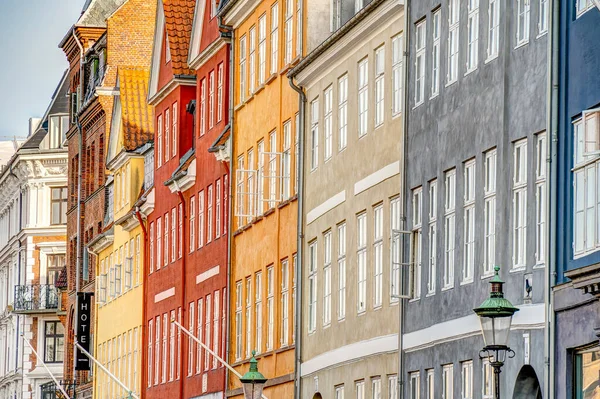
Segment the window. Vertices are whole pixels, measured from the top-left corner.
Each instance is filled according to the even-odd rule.
[[[318,164],[319,126],[318,128],[319,114],[319,103],[317,98],[311,102],[311,150],[310,154],[311,170],[317,169]]]
[[[433,37],[432,58],[432,68],[431,97],[433,98],[439,94],[439,87],[440,53],[440,25],[441,11],[438,9],[433,13],[432,18],[432,33]]]
[[[258,26],[259,31],[258,36],[258,55],[259,63],[258,84],[260,85],[264,84],[265,80],[266,68],[266,14],[264,14],[259,17]]]
[[[64,327],[60,321],[46,321],[44,324],[45,329],[44,334],[45,343],[44,352],[44,363],[62,363],[64,358]]]
[[[473,399],[473,361],[464,361],[461,364],[462,373],[461,371],[461,390],[463,399]]]
[[[224,81],[223,72],[223,63],[220,63],[217,68],[217,122],[221,121],[223,117],[223,79]]]
[[[66,254],[48,254],[47,257],[47,284],[51,285],[55,284],[63,268],[66,264]]]
[[[271,52],[270,71],[272,75],[278,72],[278,66],[279,56],[278,51],[279,47],[278,42],[279,34],[278,30],[279,24],[279,16],[278,3],[275,3],[271,8],[271,23],[270,42]]]
[[[175,327],[176,327],[174,323],[170,323],[169,351],[169,381],[173,381],[175,376]],[[170,315],[172,320],[175,320],[175,312],[176,311],[172,310]]]
[[[426,35],[426,20],[424,20],[417,24],[416,23],[415,32],[415,46],[416,50],[415,67],[415,106],[422,104],[424,100],[425,61]]]
[[[338,308],[337,310],[338,320],[342,320],[345,318],[346,308],[346,224],[344,223],[337,226],[337,253],[338,275]]]
[[[164,214],[164,257],[163,261],[164,266],[167,266],[169,262],[169,233],[170,235],[169,226],[169,213]]]
[[[159,115],[157,119],[157,134],[156,155],[156,160],[157,168],[161,166],[162,164],[163,157],[162,148],[163,143],[162,140],[163,122],[162,115]]]
[[[444,237],[444,249],[445,253],[444,262],[443,288],[450,288],[454,286],[455,238],[455,204],[456,190],[455,186],[456,180],[456,173],[455,169],[445,172],[445,194]]]
[[[228,216],[230,212],[229,207],[229,176],[224,174],[223,179],[223,211],[223,236],[227,235],[228,225]]]
[[[385,47],[383,46],[375,50],[375,127],[382,125],[384,121],[384,114],[385,82],[384,78],[385,66]]]
[[[364,4],[364,0],[355,0],[355,14],[363,8]]]
[[[460,13],[459,0],[449,0],[449,25],[448,48],[447,75],[447,85],[457,81],[458,75],[459,42],[459,17]]]
[[[410,399],[419,399],[420,397],[420,372],[416,371],[418,372],[414,372],[410,373]]]
[[[215,192],[216,197],[215,206],[215,234],[214,236],[217,240],[221,235],[221,180],[217,179],[216,183]]]
[[[365,58],[358,63],[358,94],[359,116],[359,127],[358,129],[359,137],[366,135],[368,126],[368,80],[369,76],[368,67],[368,58]]]
[[[449,364],[442,367],[442,399],[453,399],[453,364]]]
[[[401,293],[400,273],[401,261],[400,255],[401,241],[401,234],[394,232],[400,230],[400,222],[401,214],[399,197],[395,197],[390,200],[390,228],[392,233],[390,239],[390,258],[391,262],[390,275],[390,302],[397,302]]]
[[[198,248],[200,248],[204,245],[205,231],[205,217],[204,219],[205,211],[205,194],[203,189],[198,194]]]
[[[477,68],[478,58],[478,47],[479,25],[479,0],[468,0],[468,19],[467,32],[468,36],[467,55],[466,70],[469,72]]]
[[[252,349],[252,339],[251,341],[252,333],[252,314],[251,316],[252,308],[252,293],[251,295],[252,288],[252,284],[251,277],[247,277],[245,281],[246,283],[245,303],[246,307],[245,313],[246,323],[246,358],[250,358]]]
[[[597,389],[598,380],[598,376],[600,372],[600,362],[597,361],[600,359],[600,351],[597,347],[576,352],[574,359],[574,398],[584,398],[597,396],[598,388]]]
[[[156,240],[157,244],[156,269],[159,270],[161,266],[163,261],[162,242],[162,229],[161,218],[159,217],[156,221],[156,225],[157,235]]]
[[[577,0],[576,6],[576,10],[577,18],[578,18],[587,11],[594,8],[594,1],[592,0]]]
[[[149,260],[150,265],[149,266],[150,270],[149,273],[151,274],[154,270],[154,222],[153,222],[151,223],[150,224],[150,237]]]
[[[309,267],[309,291],[308,300],[309,304],[308,321],[308,332],[311,333],[316,331],[316,317],[317,295],[317,240],[309,243],[308,259]]]
[[[212,309],[211,294],[207,294],[205,301],[206,305],[205,310],[205,343],[207,347],[211,348],[211,313]],[[204,371],[208,370],[210,366],[210,356],[208,352],[209,351],[205,351],[204,360]],[[250,347],[250,345],[247,346]]]
[[[255,349],[258,354],[262,353],[263,317],[262,306],[263,291],[262,288],[262,272],[257,272],[255,275],[255,302],[256,324],[256,340]]]
[[[475,159],[464,163],[464,214],[463,218],[464,228],[464,253],[462,277],[463,283],[473,281],[474,269],[475,245]]]
[[[413,190],[412,199],[412,246],[411,285],[411,297],[415,299],[420,297],[421,281],[421,262],[422,258],[421,254],[422,250],[422,187],[419,187]]]
[[[277,154],[277,135],[276,131],[269,132],[269,165],[268,163],[269,171],[269,198],[270,200],[268,204],[269,208],[270,209],[275,207],[275,202],[277,199]]]
[[[487,55],[488,61],[496,57],[497,57],[499,48],[499,19],[500,13],[498,4],[499,0],[490,0],[488,7],[488,38]]]
[[[324,138],[325,140],[324,157],[325,162],[330,159],[332,155],[333,146],[332,139],[333,141],[332,134],[332,86],[329,86],[324,92]]]
[[[364,381],[360,381],[356,382],[356,399],[365,399],[365,385]]]
[[[148,345],[147,354],[148,352],[147,371],[148,387],[152,387],[152,382],[153,360],[153,320],[148,321],[148,340],[147,338]]]
[[[426,371],[426,399],[435,399],[435,378],[434,371],[433,369],[429,369],[427,370]]]
[[[335,399],[344,399],[344,385],[335,387]]]
[[[196,210],[195,203],[195,197],[192,196],[190,199],[189,218],[189,223],[190,249],[190,253],[194,251],[195,243],[195,214]],[[200,202],[202,202],[203,198],[204,197],[199,195]]]
[[[168,328],[167,315],[166,312],[163,316],[163,323],[162,346],[162,383],[165,383],[167,379],[167,370],[168,348]]]
[[[348,113],[347,109],[348,103],[348,76],[349,75],[345,74],[338,79],[338,127],[339,133],[338,150],[340,151],[346,148],[347,142],[347,133]]]
[[[513,244],[513,268],[526,267],[526,234],[527,230],[526,226],[527,210],[527,140],[525,139],[518,142],[514,143],[513,154]]]
[[[175,262],[177,253],[176,247],[177,249],[177,225],[176,220],[177,222],[176,208],[172,208],[171,215],[171,262]]]
[[[281,260],[281,330],[281,336],[280,343],[282,347],[286,347],[288,343],[289,329],[289,268],[288,259]]]
[[[259,155],[257,169],[257,175],[260,180],[258,183],[257,194],[257,214],[263,214],[264,210],[265,201],[264,200],[264,187],[265,171],[264,164],[265,144],[264,139],[261,139],[257,145],[257,150]],[[270,175],[266,177],[270,182]],[[248,200],[253,201],[251,198]]]
[[[293,272],[292,277],[292,303],[295,303],[296,293],[296,279],[297,273],[296,275],[297,259],[297,254],[294,254],[292,258],[292,268]],[[296,324],[296,306],[292,306],[292,325],[295,326]],[[295,328],[292,328],[292,343],[295,343]]]
[[[292,59],[293,35],[293,0],[285,0],[286,5],[285,8],[285,58],[284,62],[287,66],[287,64],[291,63]]]
[[[219,354],[219,345],[220,341],[219,336],[219,321],[220,313],[219,309],[220,305],[220,290],[215,290],[213,296],[213,304],[214,308],[213,313],[213,352]],[[212,361],[212,368],[215,369],[217,368],[217,358],[213,356]]]
[[[200,298],[197,302],[197,312],[196,331],[196,335],[200,341],[206,343],[203,335],[204,328],[203,324],[204,316],[204,298]],[[201,345],[196,345],[196,374],[201,373],[202,369],[202,353],[203,349]],[[190,356],[193,356],[193,348],[190,348],[191,354]],[[189,330],[193,333],[193,328]],[[190,305],[193,306],[193,301]]]
[[[381,399],[381,379],[378,377],[372,379],[372,399]]]
[[[214,69],[209,74],[209,97],[208,101],[209,115],[209,129],[213,128],[215,121],[215,112],[214,114],[215,108],[215,82]]]
[[[374,294],[374,307],[379,307],[382,305],[383,291],[383,206],[381,205],[374,208],[374,246],[373,250],[374,258],[374,285],[373,290]]]
[[[517,42],[517,46],[527,43],[529,39],[530,10],[530,0],[517,0],[517,30],[516,34]]]
[[[242,357],[242,282],[238,281],[236,284],[235,317],[235,356],[236,360],[240,360]]]
[[[58,187],[56,188],[51,188],[51,225],[66,224],[67,198],[68,194],[67,187]]]
[[[156,330],[155,337],[155,356],[154,385],[158,385],[160,380],[160,362],[161,358],[160,354],[161,330],[161,317],[157,316],[155,319],[155,326]]]
[[[290,198],[290,188],[291,166],[291,119],[283,123],[283,151],[281,161],[282,174],[281,185],[281,190],[282,200],[286,200]]]
[[[489,359],[485,358],[482,361],[482,399],[493,399],[493,373],[492,368],[490,364]]]
[[[170,132],[171,134],[170,127],[170,110],[167,108],[164,112],[165,123],[164,130],[164,155],[165,159],[164,160],[165,164],[170,158]],[[121,195],[122,199],[123,197],[123,192]]]
[[[240,80],[239,87],[240,93],[239,91],[240,102],[244,101],[246,97],[246,88],[247,84],[246,79],[246,35],[244,35],[240,38],[239,47],[239,55],[240,59],[239,64],[239,78]]]
[[[300,177],[299,172],[299,163],[300,159],[299,146],[299,129],[300,131],[299,124],[299,113],[296,113],[294,119],[295,127],[294,153],[295,159],[294,166],[295,170],[294,173],[295,177],[294,182],[294,193],[297,194]]]
[[[342,19],[342,0],[331,0],[330,7],[331,12],[330,25],[330,32],[333,32],[337,30],[341,27]]]
[[[256,29],[253,25],[249,30],[249,91],[251,94],[255,92],[256,76]]]
[[[300,57],[302,55],[303,35],[303,29],[301,29],[302,25],[302,13],[301,0],[296,0],[296,57]]]
[[[493,268],[495,264],[495,240],[496,218],[496,148],[485,152],[484,179],[484,253],[483,275],[488,276],[493,274]]]
[[[538,35],[540,36],[547,32],[548,24],[548,0],[539,0],[538,25]]]
[[[366,309],[367,278],[367,226],[366,213],[362,213],[357,216],[357,253],[358,275],[358,284],[357,307],[358,313],[363,313]]]
[[[272,350],[274,342],[274,322],[275,314],[274,293],[275,289],[274,288],[275,280],[274,271],[274,266],[267,267],[267,315],[268,319],[267,326],[267,343],[266,341],[267,350]]]
[[[324,265],[323,270],[324,274],[323,283],[323,325],[327,326],[331,324],[331,266],[332,244],[332,235],[330,230],[323,235],[324,259]]]
[[[536,206],[536,246],[535,251],[536,265],[543,265],[545,261],[546,227],[545,223],[546,217],[546,157],[547,148],[545,133],[541,133],[536,136],[536,178],[535,182]]]
[[[199,113],[200,113],[200,136],[204,135],[206,131],[206,78],[203,78],[200,84],[201,90],[201,97]]]
[[[398,394],[399,389],[398,386],[398,379],[397,375],[392,375],[388,376],[388,399],[398,399],[399,395]]]
[[[600,161],[598,157],[599,130],[600,126],[598,109],[583,111],[582,118],[574,122],[574,156],[573,163],[574,197],[573,249],[575,258],[597,251],[600,247]]]
[[[207,227],[207,233],[206,242],[209,243],[212,241],[213,225],[214,221],[213,216],[213,186],[209,185],[207,189],[207,219],[206,223]]]
[[[402,97],[403,61],[402,56],[402,35],[398,34],[392,38],[391,44],[392,48],[392,116],[398,115],[401,111]]]
[[[190,336],[188,339],[188,366],[187,375],[190,376],[193,374],[194,356],[194,347],[195,343]],[[195,302],[190,302],[189,305],[189,323],[188,328],[190,332],[194,332],[195,325],[194,322],[194,316]],[[201,319],[201,312],[199,311],[198,315],[198,323]],[[200,358],[198,355],[197,364],[201,363],[200,362]],[[198,338],[201,339],[201,335],[199,335]],[[199,306],[200,311],[201,309]]]
[[[243,217],[245,213],[245,196],[246,194],[244,190],[245,186],[245,181],[243,171],[245,170],[244,165],[244,154],[238,156],[237,163],[237,170],[238,172],[236,178],[237,182],[236,193],[236,216],[238,216],[237,222],[239,227],[241,227],[244,221]]]
[[[427,286],[428,290],[428,294],[434,294],[436,290],[436,279],[437,257],[437,180],[434,180],[429,183],[429,217],[428,240],[429,251],[428,256],[428,282]]]

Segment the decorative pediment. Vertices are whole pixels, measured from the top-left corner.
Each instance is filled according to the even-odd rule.
[[[569,278],[574,288],[582,290],[584,293],[593,295],[600,300],[600,262],[589,266],[583,267],[565,272],[565,276]]]

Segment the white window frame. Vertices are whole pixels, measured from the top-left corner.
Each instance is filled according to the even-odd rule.
[[[464,165],[464,195],[463,199],[464,209],[463,216],[464,232],[463,237],[464,241],[463,258],[462,283],[468,283],[473,281],[474,274],[475,242],[475,202],[476,166],[475,159],[467,161]]]
[[[428,270],[427,295],[434,295],[436,291],[437,267],[437,187],[437,179],[436,179],[429,182],[429,216],[428,243]]]
[[[365,381],[363,380],[359,381],[356,381],[355,384],[356,399],[365,399]]]
[[[198,248],[202,248],[204,246],[205,238],[205,225],[206,227],[205,218],[205,194],[204,190],[200,190],[197,195],[198,201]],[[190,241],[192,241],[192,237],[190,237]],[[194,243],[190,245],[195,245]]]
[[[548,28],[548,0],[539,0],[538,13],[538,38],[547,33]]]
[[[415,25],[415,78],[415,99],[415,108],[424,102],[425,94],[425,77],[426,55],[426,18]]]
[[[281,332],[280,343],[281,347],[287,347],[288,343],[289,331],[290,322],[289,324],[289,275],[290,277],[289,262],[287,258],[281,261]]]
[[[411,372],[409,375],[409,399],[420,399],[420,373],[421,372],[417,371],[415,372]]]
[[[398,34],[391,38],[392,54],[392,72],[391,76],[392,82],[391,81],[392,91],[392,117],[398,116],[401,112],[402,104],[403,72],[403,38],[402,34]]]
[[[482,399],[493,399],[494,393],[493,394],[494,384],[494,377],[493,370],[491,366],[488,358],[484,358],[482,361],[482,381],[481,385],[482,389]]]
[[[444,217],[444,269],[442,290],[449,289],[454,287],[455,248],[455,243],[456,223],[455,214],[456,192],[456,169],[451,169],[445,173],[445,194]]]
[[[459,58],[460,26],[460,4],[459,0],[449,0],[448,9],[448,21],[449,27],[447,56],[447,86],[457,81],[458,77]]]
[[[252,355],[252,329],[253,331],[252,322],[252,277],[246,277],[245,282],[246,286],[245,295],[245,310],[246,330],[245,357],[249,359]]]
[[[346,313],[346,222],[337,225],[337,253],[338,275],[338,302],[337,313],[338,321],[344,320]]]
[[[251,96],[254,92],[256,87],[256,27],[254,24],[249,30],[249,82],[248,87],[249,85],[249,92]]]
[[[266,347],[267,351],[273,350],[274,346],[274,335],[275,313],[275,304],[274,300],[275,290],[275,277],[274,266],[272,265],[267,268],[267,318],[268,316],[267,325],[267,336]]]
[[[431,98],[435,97],[439,94],[440,78],[440,49],[441,27],[441,10],[438,8],[432,15],[432,67],[431,74]]]
[[[255,349],[258,354],[262,353],[263,323],[263,305],[262,272],[260,271],[255,273],[255,306],[256,322],[255,345]]]
[[[347,144],[348,118],[348,74],[346,73],[339,78],[338,79],[338,131],[339,135],[338,146],[338,151],[341,151],[346,148]]]
[[[535,139],[536,147],[536,176],[535,185],[536,207],[536,241],[535,252],[536,266],[542,267],[545,263],[546,229],[547,211],[546,212],[547,205],[546,201],[547,195],[546,177],[547,163],[547,144],[545,131],[537,134]]]
[[[410,273],[411,291],[410,289],[411,299],[418,299],[421,295],[421,280],[422,258],[422,229],[423,191],[421,186],[412,190],[412,235],[411,264]]]
[[[308,259],[309,285],[308,289],[309,293],[308,298],[308,321],[307,325],[309,334],[316,332],[317,308],[317,256],[318,244],[316,239],[308,244]]]
[[[492,276],[494,272],[493,269],[495,265],[496,253],[496,196],[497,174],[497,150],[494,148],[485,152],[484,159],[484,242],[483,269],[482,277]]]
[[[398,399],[398,389],[399,391],[398,384],[398,379],[397,375],[389,375],[388,378],[388,399]]]
[[[426,399],[435,399],[435,376],[434,369],[427,369],[426,372]]]
[[[235,320],[235,357],[236,361],[241,360],[243,351],[242,344],[242,281],[240,280],[236,282]]]
[[[577,0],[576,3],[576,9],[575,7],[576,13],[576,17],[578,18],[582,16],[583,14],[592,9],[595,7],[594,1],[592,0]]]
[[[529,40],[530,22],[530,4],[531,0],[516,0],[517,2],[516,13],[517,11],[516,26],[516,47],[518,47],[527,44]]]
[[[381,378],[379,377],[372,377],[371,382],[372,399],[381,399],[381,393],[382,389],[381,384]]]
[[[207,294],[205,298],[205,342],[206,346],[210,348],[212,340],[211,333],[211,324],[212,320],[211,313],[213,309],[212,308],[211,294]],[[209,370],[210,366],[210,353],[205,350],[204,357],[204,369],[205,371]]]
[[[513,172],[512,191],[513,196],[512,200],[513,204],[512,216],[512,234],[513,242],[512,261],[513,269],[521,269],[526,267],[527,261],[527,247],[526,243],[527,233],[527,186],[528,156],[527,139],[517,141],[513,145]]]
[[[383,205],[378,205],[373,208],[373,260],[374,266],[373,299],[373,304],[374,308],[378,308],[382,306],[383,300],[383,230]]]
[[[283,125],[283,151],[281,157],[281,185],[280,189],[281,199],[284,201],[289,199],[291,194],[290,191],[291,189],[290,185],[291,175],[291,120],[286,120]]]
[[[176,208],[172,208],[171,213],[171,261],[172,263],[176,261],[177,255],[177,226],[178,228],[177,221],[177,210]]]
[[[204,298],[200,298],[197,302],[197,319],[195,328],[198,339],[204,342],[204,327],[203,323],[204,307]],[[200,374],[202,371],[202,355],[203,349],[201,345],[196,345],[196,374]],[[194,301],[190,304],[194,307]],[[191,349],[193,357],[193,346]],[[193,329],[189,330],[193,332]]]
[[[285,15],[285,55],[284,64],[287,65],[292,62],[293,36],[293,0],[285,0],[286,4]]]
[[[318,152],[319,142],[319,101],[318,97],[311,101],[310,105],[311,109],[311,126],[310,135],[311,139],[310,142],[311,146],[310,151],[310,163],[311,171],[315,170],[318,166],[319,162]]]
[[[453,399],[453,364],[442,365],[442,399]]]
[[[209,129],[213,129],[215,122],[215,77],[215,73],[212,69],[209,73],[209,95],[208,99],[209,115]]]
[[[196,207],[195,198],[193,195],[190,199],[189,212],[190,210],[189,221],[189,226],[190,246],[189,251],[190,253],[194,251],[196,245],[195,226],[196,223],[195,218]]]
[[[271,10],[270,43],[271,52],[270,69],[270,74],[275,74],[278,72],[279,56],[279,44],[278,46],[279,32],[278,30],[279,26],[279,7],[277,2],[271,6]]]
[[[333,119],[332,115],[333,107],[333,88],[331,85],[325,89],[323,94],[324,104],[324,147],[324,163],[331,159],[333,152]]]
[[[365,211],[357,215],[357,269],[358,273],[357,284],[358,285],[357,292],[357,312],[360,314],[366,312],[367,279],[367,215]]]
[[[324,262],[323,267],[323,317],[322,315],[323,326],[326,327],[331,324],[331,303],[332,299],[331,290],[331,278],[332,274],[331,270],[332,256],[332,234],[331,230],[329,230],[323,234],[323,246],[324,254],[323,258]]]
[[[467,74],[477,69],[478,62],[479,32],[479,0],[468,0],[468,10],[467,33],[467,49],[466,72]]]
[[[359,138],[365,136],[368,130],[368,119],[369,97],[368,83],[369,79],[368,62],[368,57],[366,57],[358,62],[358,134]]]
[[[401,279],[401,271],[402,263],[400,253],[402,242],[400,234],[393,233],[400,230],[401,224],[401,219],[400,198],[397,196],[390,199],[390,282],[390,303],[396,303],[398,302],[402,292]]]
[[[473,361],[469,360],[461,362],[461,397],[464,399],[473,399]]]
[[[499,50],[499,33],[500,15],[499,4],[500,0],[489,0],[488,7],[488,27],[487,29],[488,33],[487,56],[486,63],[494,59],[498,56]]]
[[[239,63],[240,72],[239,73],[240,84],[239,82],[239,99],[240,103],[244,102],[246,98],[246,90],[247,84],[246,77],[247,79],[246,70],[246,64],[247,60],[246,58],[247,42],[247,38],[245,34],[240,38],[239,45],[240,48],[239,53],[240,60]]]
[[[374,54],[375,62],[375,119],[374,124],[376,129],[384,123],[385,115],[385,44],[376,49]]]
[[[199,114],[200,114],[199,123],[200,136],[203,136],[206,132],[206,117],[207,87],[206,78],[203,78],[200,83],[201,91],[200,105]]]
[[[207,228],[206,231],[206,244],[212,242],[213,235],[213,231],[214,217],[213,219],[214,194],[213,185],[209,184],[207,188],[207,209],[206,224]]]
[[[258,22],[258,58],[259,62],[258,75],[258,83],[259,87],[265,83],[266,75],[266,12],[259,17]]]
[[[217,70],[217,122],[221,122],[223,118],[223,102],[224,78],[223,74],[224,72],[223,65],[223,61],[218,65]],[[173,122],[175,123],[175,118]]]

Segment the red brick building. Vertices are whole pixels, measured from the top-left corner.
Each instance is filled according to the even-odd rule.
[[[203,396],[222,398],[225,386],[225,368],[169,322],[174,317],[215,352],[225,358],[227,322],[227,245],[229,197],[228,167],[224,157],[228,131],[228,46],[219,36],[215,6],[209,1],[181,0],[165,0],[158,10],[149,94],[149,103],[154,106],[155,121],[154,176],[154,210],[148,215],[149,246],[146,309],[147,336],[145,341],[146,365],[146,398],[178,397],[187,398]]]

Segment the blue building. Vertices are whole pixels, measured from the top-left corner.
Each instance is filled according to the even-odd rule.
[[[568,0],[559,2],[553,12],[553,40],[556,45],[552,57],[552,101],[551,116],[552,136],[551,155],[552,165],[550,222],[551,226],[551,267],[552,303],[555,317],[551,336],[555,355],[551,362],[550,375],[555,376],[551,398],[595,398],[600,394],[600,270],[600,11],[592,0]]]

